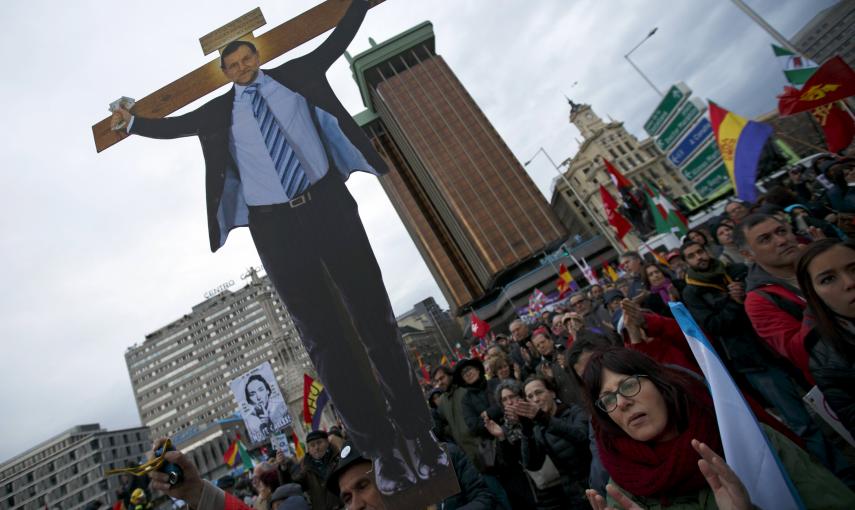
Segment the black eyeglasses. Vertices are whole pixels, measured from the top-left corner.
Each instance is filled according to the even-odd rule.
[[[627,397],[635,397],[641,390],[641,378],[647,375],[632,375],[620,382],[616,391],[609,392],[601,395],[595,402],[596,406],[608,414],[612,412],[616,409],[618,402],[618,394]]]

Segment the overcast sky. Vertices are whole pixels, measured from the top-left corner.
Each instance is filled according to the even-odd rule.
[[[140,98],[211,59],[203,57],[197,38],[260,5],[270,27],[298,14],[320,0],[247,0],[191,2],[156,0],[122,2],[11,0],[0,2],[0,61],[5,69],[0,84],[0,142],[4,156],[0,267],[6,268],[5,290],[0,297],[0,410],[0,460],[4,460],[76,424],[98,422],[111,430],[140,424],[122,353],[146,335],[189,312],[206,291],[238,276],[259,261],[246,230],[233,231],[226,246],[214,255],[208,249],[201,150],[195,138],[159,142],[133,137],[97,155],[89,126],[107,115],[106,105],[121,95]],[[579,132],[569,124],[565,96],[590,104],[599,115],[623,121],[635,136],[659,99],[622,57],[655,26],[659,30],[632,57],[661,90],[682,79],[701,97],[710,98],[742,115],[753,116],[772,110],[784,80],[770,49],[771,39],[729,1],[389,0],[371,11],[349,50],[355,54],[368,48],[368,36],[380,42],[426,20],[433,22],[437,48],[521,162],[530,159],[542,145],[557,162],[575,153]],[[348,181],[383,272],[395,311],[400,314],[428,295],[446,303],[375,178],[362,174]],[[832,0],[749,0],[749,4],[788,37]],[[364,109],[344,57],[329,71],[329,79],[344,104],[354,114]],[[540,155],[528,168],[539,188],[549,197],[554,170]],[[309,51],[320,39],[272,63]]]

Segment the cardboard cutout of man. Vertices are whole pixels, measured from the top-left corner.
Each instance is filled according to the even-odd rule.
[[[184,115],[160,119],[136,117],[121,109],[115,112],[112,121],[126,120],[128,133],[164,139],[198,135],[206,163],[206,193],[211,251],[222,247],[231,228],[248,225],[265,270],[293,318],[311,358],[355,445],[374,460],[379,489],[385,494],[396,493],[433,476],[449,461],[430,434],[431,418],[404,349],[379,268],[358,215],[357,206],[343,183],[353,170],[382,175],[389,170],[333,92],[324,74],[354,37],[370,5],[362,0],[354,0],[335,30],[315,51],[269,70],[261,70],[255,46],[239,40],[229,44],[222,50],[222,71],[235,85],[225,94]]]

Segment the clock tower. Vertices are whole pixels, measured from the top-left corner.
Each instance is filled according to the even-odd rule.
[[[596,115],[589,105],[585,104],[578,104],[568,99],[571,109],[569,118],[570,122],[576,126],[582,134],[583,138],[588,139],[592,138],[600,131],[602,131],[605,125],[601,118]]]

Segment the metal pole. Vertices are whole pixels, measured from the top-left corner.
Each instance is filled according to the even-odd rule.
[[[752,9],[742,0],[732,0],[732,2],[780,44],[787,49],[795,53],[800,53],[798,50],[789,40],[776,30],[769,24],[757,13]]]
[[[609,228],[603,225],[600,221],[599,217],[593,212],[571,184],[564,174],[561,172],[560,168],[542,146],[538,150],[528,161],[524,163],[524,166],[528,166],[539,153],[543,153],[552,165],[560,178],[572,193],[581,206],[595,223],[597,227],[606,238],[612,246],[618,253],[622,253]]]
[[[650,86],[660,97],[664,97],[664,93],[658,89],[655,85],[641,70],[629,57],[633,52],[641,46],[644,42],[655,34],[658,28],[654,28],[649,32],[645,38],[641,41],[632,49],[628,53],[624,55],[625,58],[630,64],[638,73]]]

